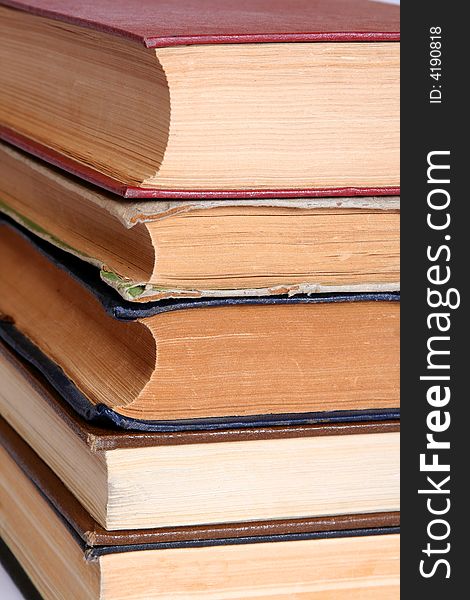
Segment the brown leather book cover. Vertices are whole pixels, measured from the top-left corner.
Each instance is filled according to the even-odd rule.
[[[165,528],[138,530],[107,531],[94,520],[53,472],[6,422],[0,417],[0,441],[8,453],[80,539],[88,548],[118,546],[138,546],[197,541],[224,540],[236,538],[261,538],[304,534],[347,535],[356,530],[358,535],[366,534],[369,530],[397,528],[399,524],[399,513],[379,513],[333,516],[328,517],[267,521],[256,521],[218,525]]]

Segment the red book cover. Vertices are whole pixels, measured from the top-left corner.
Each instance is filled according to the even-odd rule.
[[[372,0],[236,0],[190,0],[186,2],[179,0],[78,0],[2,0],[2,4],[45,16],[124,36],[142,42],[147,47],[159,47],[194,44],[320,41],[395,41],[399,39],[399,10],[397,6]]]
[[[372,0],[236,0],[191,0],[184,2],[176,0],[82,0],[0,0],[1,4],[34,14],[134,40],[148,48],[161,48],[179,46],[217,44],[299,42],[386,42],[399,40],[399,7],[388,3]],[[0,137],[43,159],[87,180],[126,197],[178,198],[211,197],[219,198],[325,196],[382,195],[399,194],[399,187],[330,187],[326,189],[228,190],[159,190],[128,186],[10,128],[0,124]],[[24,33],[27,42],[28,36],[27,29]]]

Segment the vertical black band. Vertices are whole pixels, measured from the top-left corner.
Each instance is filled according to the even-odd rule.
[[[470,369],[467,338],[470,333],[466,311],[470,253],[467,242],[470,238],[467,215],[470,202],[467,180],[470,170],[465,163],[470,157],[466,139],[470,130],[466,94],[468,75],[468,28],[458,3],[430,0],[422,3],[402,2],[402,400],[402,589],[404,598],[459,598],[466,585],[468,554],[465,541],[470,534],[467,490],[469,478],[470,438],[468,411],[470,396],[464,384],[464,373]]]

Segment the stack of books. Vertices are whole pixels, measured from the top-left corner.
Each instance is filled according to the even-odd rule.
[[[45,600],[151,600],[159,598],[297,598],[382,600],[398,598],[399,506],[399,43],[397,6],[365,0],[244,0],[142,1],[9,0],[1,2],[0,143],[0,531],[3,555],[15,576],[27,578]]]

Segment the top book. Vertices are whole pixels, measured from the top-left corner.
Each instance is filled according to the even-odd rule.
[[[193,0],[189,4],[173,0],[85,0],[77,3],[71,0],[0,1],[0,49],[3,67],[0,76],[1,137],[85,179],[126,197],[266,197],[389,194],[399,193],[399,7],[369,0],[242,0],[234,4],[228,0]]]

